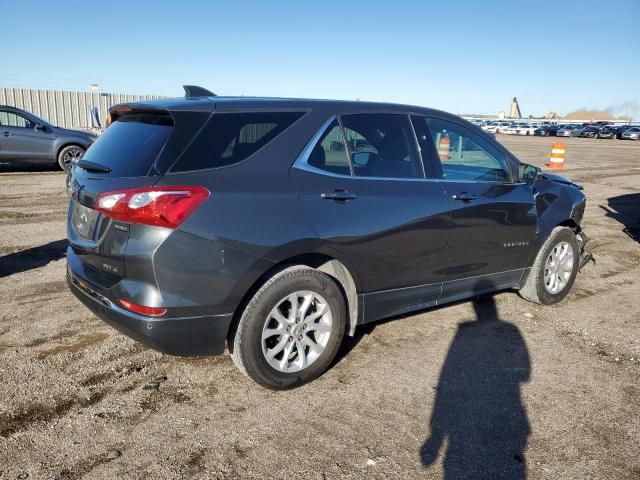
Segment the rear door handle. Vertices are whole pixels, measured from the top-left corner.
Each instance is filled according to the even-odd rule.
[[[322,193],[321,196],[322,199],[328,199],[338,201],[346,201],[355,199],[356,195],[347,191],[341,190],[336,190],[331,193]]]
[[[477,197],[476,195],[468,193],[469,192],[462,192],[458,194],[455,194],[451,197],[455,200],[466,201],[471,201],[476,199]]]
[[[11,132],[5,132],[2,134],[6,137],[10,137],[12,135]]]

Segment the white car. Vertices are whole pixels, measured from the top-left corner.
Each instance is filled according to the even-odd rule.
[[[519,127],[518,125],[512,125],[505,128],[501,129],[500,133],[507,135],[516,135]]]
[[[527,124],[522,124],[524,125],[519,125],[517,128],[516,134],[519,135],[524,135],[528,136],[530,135],[534,135],[534,132],[537,127],[533,125]]]
[[[495,133],[495,130],[498,125],[499,122],[492,121],[494,122],[489,122],[482,126],[481,128],[486,131],[493,133]]]
[[[534,134],[535,127],[529,124],[515,124],[503,131],[502,133],[509,135],[524,135],[528,136]]]
[[[495,124],[490,124],[488,128],[487,129],[488,132],[493,133],[504,133],[504,131],[512,125],[510,122],[492,122]]]

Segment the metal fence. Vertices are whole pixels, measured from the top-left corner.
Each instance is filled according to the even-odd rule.
[[[59,127],[75,129],[89,129],[96,126],[92,120],[91,108],[97,107],[101,126],[105,127],[108,110],[113,104],[163,98],[165,97],[150,95],[137,95],[55,90],[40,90],[9,88],[0,88],[0,105],[10,105],[28,111]]]

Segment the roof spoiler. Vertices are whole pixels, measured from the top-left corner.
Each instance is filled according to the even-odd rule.
[[[188,98],[207,97],[216,96],[216,94],[202,87],[190,85],[183,85],[185,92],[185,97]]]

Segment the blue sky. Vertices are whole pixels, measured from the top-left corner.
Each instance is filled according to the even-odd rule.
[[[540,114],[550,110],[565,113],[583,107],[603,109],[611,107],[620,115],[628,104],[637,119],[640,115],[640,0],[478,1],[389,1],[256,2],[170,1],[61,1],[0,0],[1,30],[0,86],[88,90],[90,83],[99,82],[103,91],[182,96],[182,83],[204,85],[218,94],[356,99],[409,103],[439,108],[456,113],[494,113],[508,108],[512,96],[518,96],[523,114]]]

